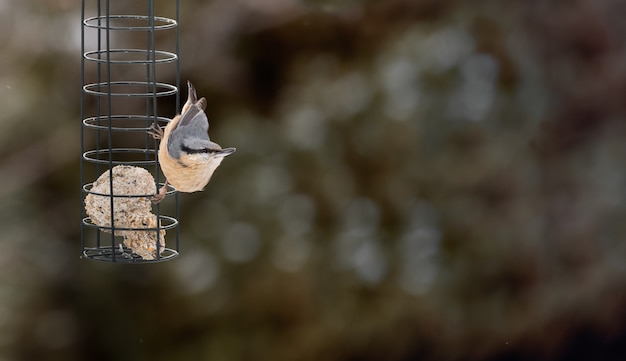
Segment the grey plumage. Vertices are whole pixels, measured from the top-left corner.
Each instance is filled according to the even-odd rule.
[[[173,129],[167,147],[169,154],[176,159],[180,159],[181,153],[184,151],[188,153],[196,153],[216,151],[222,150],[219,145],[210,141],[208,134],[209,124],[208,119],[203,109],[206,103],[205,99],[201,98],[197,103],[193,105],[182,115],[180,120],[175,129]]]

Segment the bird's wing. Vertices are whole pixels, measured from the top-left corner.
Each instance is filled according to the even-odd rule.
[[[206,102],[205,98],[201,98],[191,106],[187,108],[185,112],[181,115],[178,122],[171,132],[167,147],[169,154],[173,157],[179,159],[181,152],[192,153],[199,153],[206,152],[215,148],[216,144],[210,141],[208,134],[209,122],[204,110],[206,106]]]
[[[180,119],[175,128],[187,127],[188,126],[200,129],[203,129],[204,133],[208,131],[209,125],[208,119],[205,113],[203,108],[200,106],[206,102],[199,101],[182,114]],[[203,100],[204,98],[200,99]]]

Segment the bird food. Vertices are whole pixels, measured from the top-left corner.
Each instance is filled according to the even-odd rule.
[[[159,243],[159,247],[161,254],[165,248],[165,230],[161,229],[157,232],[157,216],[151,212],[152,203],[149,196],[155,194],[155,181],[152,175],[144,168],[124,165],[119,165],[112,168],[112,178],[107,170],[94,182],[89,194],[85,197],[85,210],[90,219],[105,232],[111,232],[111,228],[115,228],[114,236],[122,236],[124,245],[145,260],[152,260],[156,258],[157,252],[157,239]],[[112,179],[113,187],[113,198],[110,197],[111,184],[109,179]],[[111,220],[111,204],[113,204],[113,226]]]

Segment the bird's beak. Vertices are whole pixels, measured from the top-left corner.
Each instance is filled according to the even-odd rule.
[[[235,152],[236,150],[236,148],[232,148],[226,148],[221,150],[217,153],[215,154],[218,156],[224,157],[229,155]]]

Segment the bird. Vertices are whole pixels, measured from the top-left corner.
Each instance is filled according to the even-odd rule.
[[[207,102],[205,98],[197,98],[196,90],[191,82],[187,80],[188,96],[186,102],[183,106],[180,114],[175,116],[166,126],[164,130],[155,125],[147,131],[156,139],[160,140],[158,154],[158,158],[161,169],[166,178],[165,182],[158,192],[152,199],[155,204],[164,199],[167,191],[168,184],[181,192],[190,193],[200,191],[207,185],[213,174],[225,157],[235,152],[236,148],[223,148],[218,144],[211,141],[208,134],[209,122],[205,112]]]

